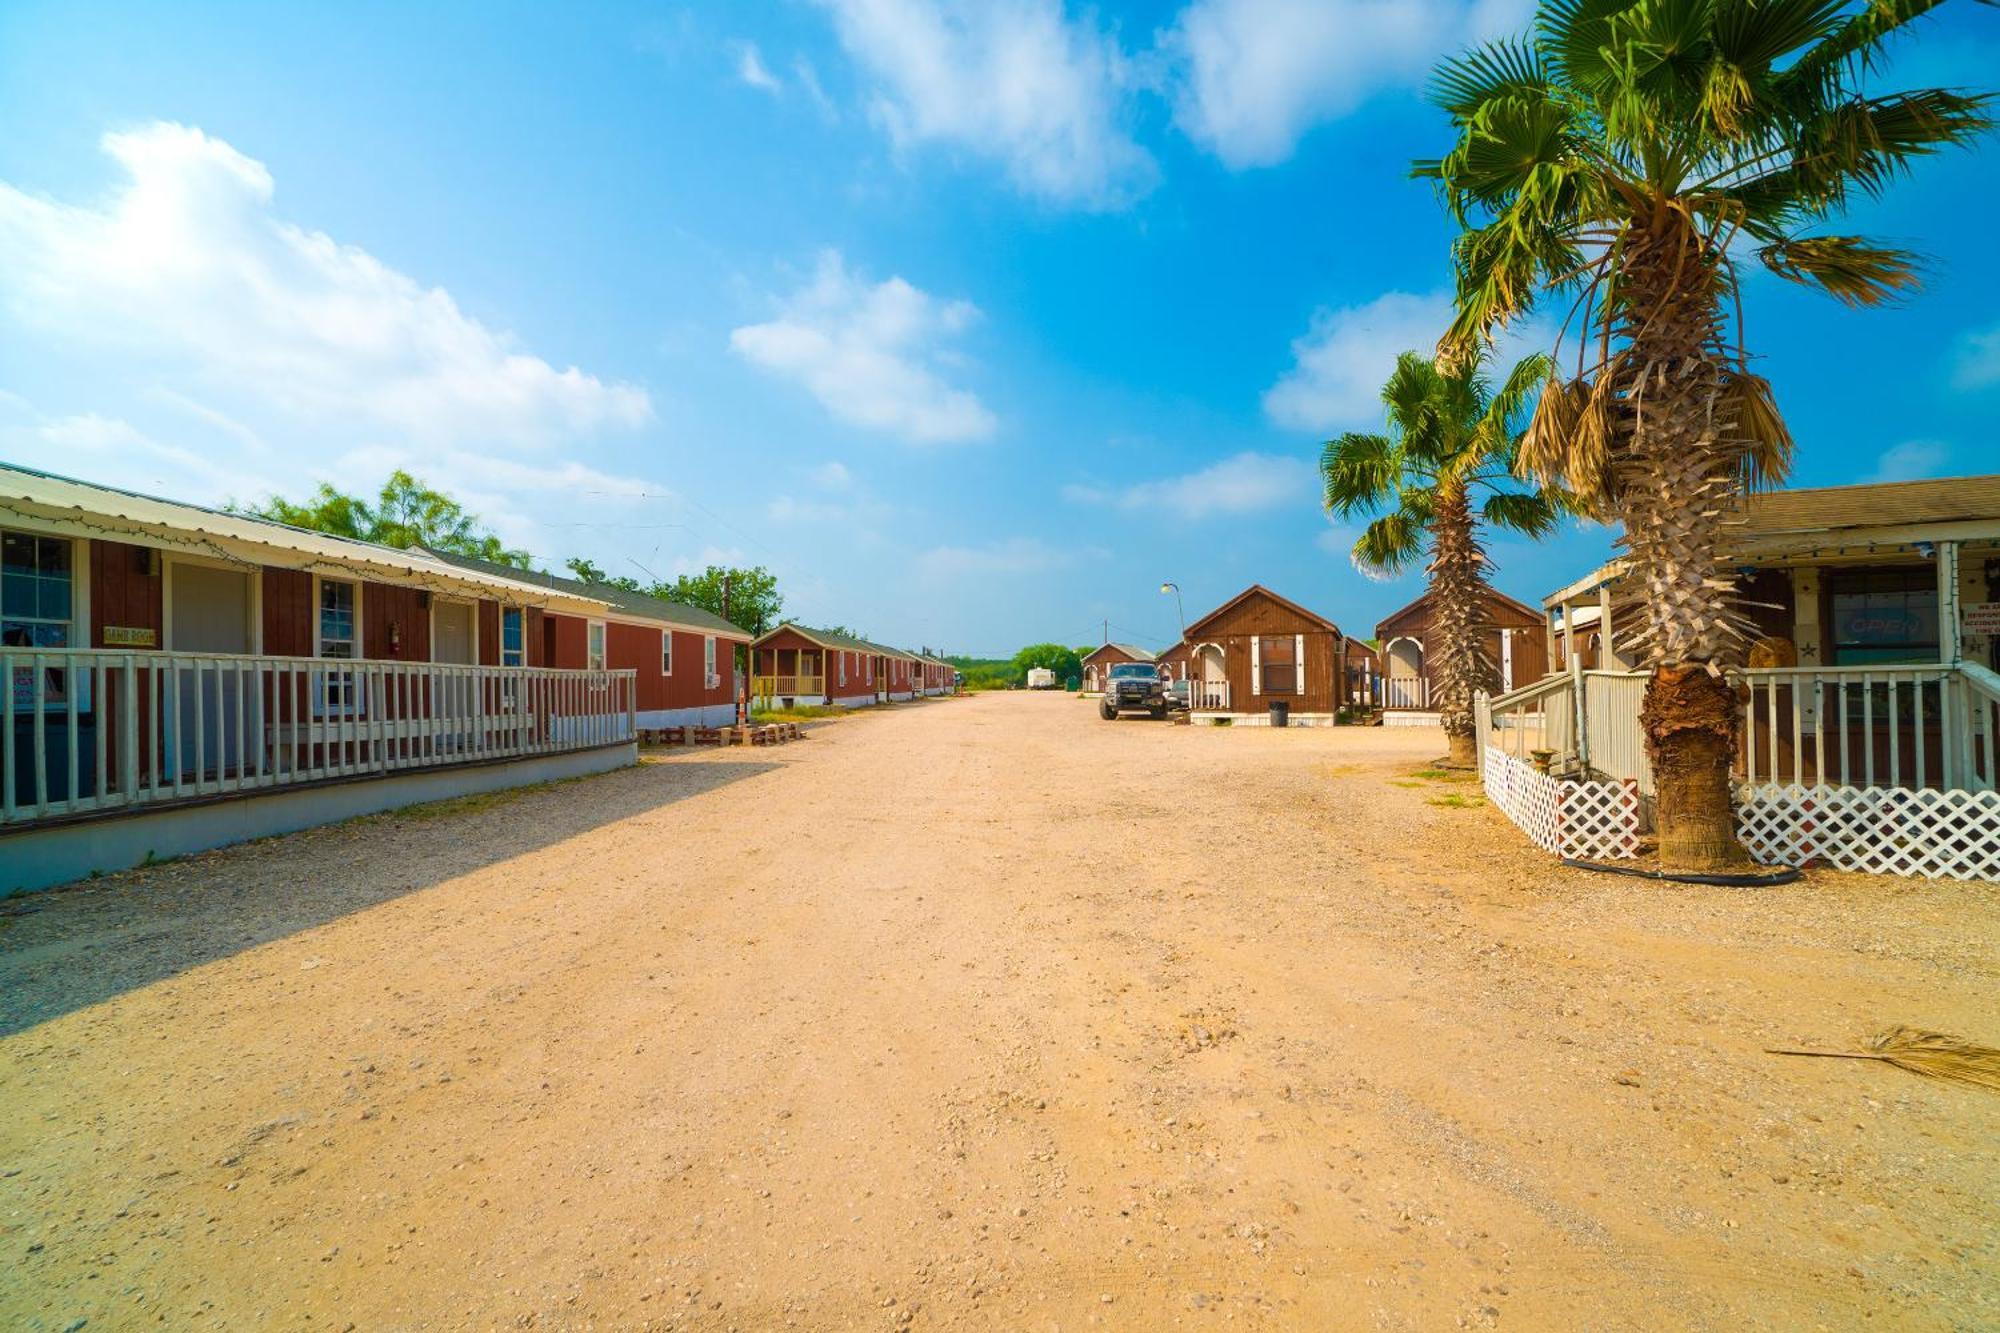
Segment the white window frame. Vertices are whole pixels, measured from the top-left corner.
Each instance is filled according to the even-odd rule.
[[[711,688],[709,681],[720,682],[717,670],[717,638],[713,635],[705,635],[703,641],[704,687]]]
[[[64,649],[89,648],[93,637],[89,602],[91,542],[70,533],[10,521],[4,530],[36,539],[65,541],[69,543],[70,613],[67,623],[39,618],[17,618],[38,624],[66,623]],[[18,716],[33,708],[33,669],[19,668],[7,686],[12,692]],[[63,668],[49,667],[44,684],[44,703],[68,706],[67,675]],[[90,688],[91,672],[82,673],[76,709],[81,713],[91,710]],[[35,647],[10,649],[15,652],[35,652]],[[11,782],[11,773],[0,777]],[[83,642],[77,642],[80,628]]]
[[[838,653],[838,682],[840,686],[846,687],[848,679],[848,653],[844,649]]]
[[[608,626],[604,620],[593,619],[586,622],[586,670],[605,671],[608,658]]]
[[[506,667],[525,667],[527,654],[527,636],[525,607],[503,605],[499,609],[499,632],[498,639],[499,665]],[[517,618],[520,630],[520,648],[511,651],[517,660],[508,661],[510,651],[507,646],[507,624],[509,615]]]
[[[671,677],[673,673],[673,637],[674,631],[670,627],[661,629],[661,673],[663,677]]]
[[[331,661],[357,661],[362,659],[364,598],[362,584],[358,578],[338,578],[314,574],[312,584],[313,658]],[[331,658],[326,655],[323,634],[323,588],[329,584],[345,585],[351,589],[352,637],[353,654],[346,658]],[[312,700],[315,716],[353,717],[361,714],[357,672],[343,670],[316,672],[318,679]]]

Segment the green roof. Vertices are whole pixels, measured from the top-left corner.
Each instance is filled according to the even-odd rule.
[[[772,636],[787,630],[794,631],[825,648],[883,655],[912,660],[920,660],[919,655],[905,650],[875,643],[855,637],[820,629],[794,622],[786,622],[755,641],[759,645]]]
[[[671,625],[677,628],[749,637],[746,630],[703,609],[616,586],[560,576],[541,571],[529,571],[487,560],[424,548],[434,557],[463,568],[511,577],[517,581],[546,587],[553,591],[597,599],[608,603],[619,613]]]

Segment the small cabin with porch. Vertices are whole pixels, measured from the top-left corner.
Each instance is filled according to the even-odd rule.
[[[1734,763],[1739,836],[1758,860],[1795,865],[1818,859],[1846,869],[2000,880],[2000,672],[2000,475],[1772,491],[1743,498],[1726,531],[1723,558],[1753,629],[1745,663],[1727,669],[1740,701]],[[1615,833],[1629,847],[1648,815],[1655,789],[1638,723],[1647,678],[1623,657],[1623,622],[1640,595],[1628,560],[1621,557],[1543,599],[1545,646],[1559,671],[1480,706],[1489,796],[1537,839],[1570,855],[1593,853],[1564,842],[1565,829],[1536,826],[1549,810],[1587,807],[1508,793],[1533,793],[1537,782],[1630,792],[1617,806],[1630,815]],[[1543,776],[1528,773],[1529,754],[1541,756]]]
[[[917,697],[919,659],[915,654],[839,633],[788,622],[756,639],[752,646],[752,694],[764,708],[790,708],[801,704],[860,707]]]
[[[1428,591],[1378,623],[1375,630],[1382,666],[1379,689],[1385,724],[1435,724],[1439,716],[1432,705],[1429,660],[1432,650],[1433,597]],[[1485,643],[1501,693],[1541,678],[1548,670],[1542,615],[1535,608],[1490,589],[1484,615],[1490,627]]]
[[[1176,670],[1185,670],[1194,722],[1227,720],[1255,725],[1269,720],[1271,703],[1285,702],[1292,724],[1319,725],[1334,723],[1341,708],[1348,678],[1348,641],[1334,622],[1260,585],[1254,585],[1188,624],[1184,641],[1167,655]]]
[[[0,853],[0,895],[124,866],[411,803],[634,763],[638,702],[633,671],[611,667],[604,638],[621,611],[597,593],[506,567],[474,565],[0,464]]]
[[[1088,693],[1097,693],[1105,690],[1111,668],[1116,665],[1131,663],[1152,663],[1156,661],[1154,654],[1136,646],[1108,641],[1081,658],[1082,690]]]

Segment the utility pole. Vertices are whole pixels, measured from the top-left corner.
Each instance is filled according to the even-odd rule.
[[[747,690],[747,671],[742,687],[738,687],[735,679],[736,671],[735,651],[732,646],[730,657],[733,701],[735,705],[735,717],[737,725],[745,725],[749,721]],[[732,575],[725,573],[722,580],[722,619],[733,624],[730,613],[731,609]]]
[[[1108,621],[1107,617],[1103,623],[1103,640],[1105,644],[1109,644]]]

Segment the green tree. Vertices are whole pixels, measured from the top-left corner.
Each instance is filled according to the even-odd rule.
[[[774,575],[764,567],[740,568],[711,565],[699,574],[685,575],[651,589],[654,595],[703,609],[760,636],[779,623],[784,604]]]
[[[1991,126],[1991,95],[1932,88],[1890,91],[1883,70],[1888,42],[1938,0],[1543,0],[1531,36],[1477,48],[1439,67],[1433,96],[1450,116],[1456,140],[1443,159],[1416,164],[1415,175],[1435,180],[1455,222],[1456,315],[1439,354],[1462,359],[1497,328],[1558,297],[1577,336],[1575,374],[1551,374],[1521,448],[1522,467],[1622,522],[1632,570],[1619,647],[1651,669],[1640,719],[1656,778],[1661,862],[1675,869],[1708,869],[1739,862],[1729,779],[1734,749],[1734,697],[1714,667],[1738,660],[1750,632],[1718,543],[1742,490],[1783,479],[1793,446],[1767,383],[1749,370],[1741,327],[1738,264],[1753,258],[1777,275],[1856,306],[1877,305],[1917,286],[1916,257],[1870,239],[1821,230],[1854,199],[1884,196],[1921,157],[1968,141]]]
[[[270,519],[303,528],[405,549],[418,546],[443,553],[466,556],[527,569],[531,561],[525,551],[509,548],[454,499],[399,469],[390,474],[373,504],[321,482],[303,503],[273,495],[258,505],[227,505],[229,512]]]
[[[1489,648],[1492,591],[1480,531],[1486,525],[1539,538],[1553,531],[1568,499],[1560,492],[1524,485],[1513,478],[1526,404],[1548,374],[1547,359],[1533,355],[1515,366],[1497,392],[1490,389],[1476,351],[1448,375],[1417,353],[1403,353],[1382,394],[1392,435],[1348,433],[1326,444],[1321,462],[1325,507],[1338,518],[1375,515],[1353,545],[1353,559],[1362,568],[1396,574],[1425,556],[1431,611],[1425,669],[1449,744],[1448,765],[1472,768],[1477,757],[1472,706],[1476,690],[1497,691],[1500,673]]]
[[[644,593],[650,591],[636,579],[629,576],[613,575],[586,557],[572,556],[565,560],[565,566],[573,577],[583,582],[635,593]]]
[[[1058,683],[1081,677],[1082,671],[1078,650],[1056,643],[1043,643],[1024,647],[1015,654],[1010,663],[1012,678],[1016,683],[1025,683],[1027,673],[1031,668],[1046,667],[1053,671]]]

